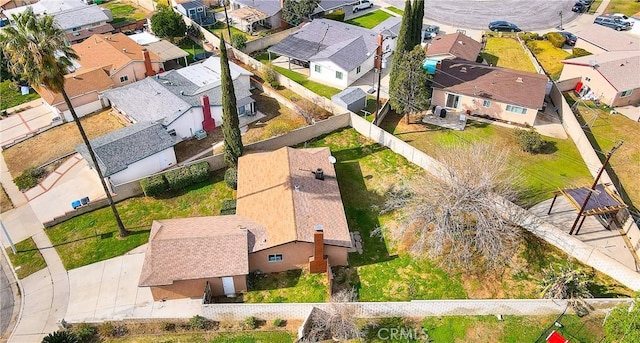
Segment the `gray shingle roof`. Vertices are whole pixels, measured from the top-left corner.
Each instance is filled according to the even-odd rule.
[[[94,4],[84,7],[79,7],[70,9],[55,13],[54,15],[55,21],[59,25],[65,30],[97,23],[106,22],[110,20],[109,16],[104,12],[102,8]]]
[[[398,36],[402,19],[403,18],[397,17],[391,17],[376,26],[372,30],[373,32],[378,34],[382,33],[384,35],[391,35],[395,37]]]
[[[201,1],[197,0],[193,0],[193,1],[186,2],[178,4],[178,6],[183,8],[186,10],[194,8],[203,7],[204,7],[203,3]]]
[[[171,147],[175,144],[174,140],[160,124],[146,123],[137,123],[132,125],[97,138],[90,141],[92,147],[104,176],[107,177],[125,169],[131,164],[159,152]],[[91,163],[91,159],[85,145],[81,144],[75,148],[85,159]]]
[[[361,88],[357,87],[348,87],[339,93],[333,96],[332,100],[336,99],[340,99],[346,104],[350,104],[360,100],[367,95]]]
[[[329,60],[348,71],[353,70],[368,58],[377,48],[376,40],[374,31],[344,23],[326,19],[315,19],[296,32],[275,45],[268,49],[274,53],[305,61]]]
[[[270,17],[274,15],[280,11],[281,7],[280,0],[235,0],[235,2],[243,5],[249,7],[256,9],[266,14]]]

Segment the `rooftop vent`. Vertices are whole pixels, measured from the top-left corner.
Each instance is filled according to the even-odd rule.
[[[301,190],[300,189],[300,185],[296,184],[295,186],[294,184],[294,189],[297,191]]]
[[[467,68],[465,67],[461,67],[460,72],[466,73],[467,72]]]
[[[523,79],[520,77],[519,76],[516,80],[516,82],[523,83]]]
[[[323,231],[323,226],[321,225],[314,225],[314,231],[321,232]]]
[[[127,53],[127,52],[126,48],[124,48],[122,49],[123,53]]]
[[[180,93],[180,95],[184,96],[185,95],[184,90],[181,90]]]
[[[324,180],[324,173],[322,169],[321,168],[317,168],[317,169],[318,170],[311,172],[315,174],[315,179],[322,180]]]

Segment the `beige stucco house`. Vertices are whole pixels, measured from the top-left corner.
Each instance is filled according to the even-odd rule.
[[[307,269],[313,273],[322,273],[330,271],[330,266],[348,265],[348,250],[352,245],[337,180],[329,148],[297,149],[285,147],[272,152],[256,152],[239,158],[236,215],[162,220],[154,221],[139,283],[140,287],[151,287],[154,300],[203,297],[206,288],[212,296],[233,295],[246,291],[246,276],[251,272],[270,273],[296,269]]]
[[[576,48],[581,48],[593,54],[599,54],[604,52],[617,51],[640,51],[640,38],[627,32],[621,32],[613,30],[610,28],[595,24],[593,24],[582,30],[577,31],[574,33],[578,38],[575,45]]]
[[[503,121],[527,125],[533,125],[538,112],[543,106],[548,79],[544,75],[510,69],[495,67],[459,59],[444,59],[438,63],[433,83],[432,105],[445,108],[448,112],[484,116]]]

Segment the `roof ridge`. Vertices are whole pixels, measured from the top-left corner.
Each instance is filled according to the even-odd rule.
[[[291,172],[292,168],[290,154],[294,149],[288,146],[283,148],[286,150],[286,164],[288,167],[288,174],[287,178],[290,184],[289,191],[291,195],[291,206],[293,217],[294,229],[295,237],[295,241],[298,241],[299,239],[296,220],[296,209],[294,197],[294,190],[295,186],[293,187],[292,173]]]

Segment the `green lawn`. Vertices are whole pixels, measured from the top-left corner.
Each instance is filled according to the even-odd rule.
[[[377,321],[378,327],[368,327],[366,342],[423,342],[427,336],[434,342],[466,342],[470,343],[501,342],[519,343],[524,342],[544,342],[552,330],[556,330],[572,342],[593,343],[600,342],[604,335],[601,324],[603,319],[603,315],[589,315],[581,318],[574,315],[566,315],[558,319],[558,315],[548,315],[544,316],[503,316],[501,321],[495,316],[463,316],[427,317],[419,323],[408,319],[394,318],[381,319]],[[413,339],[400,338],[390,339],[390,328],[401,328],[412,329]],[[552,326],[557,318],[562,327]]]
[[[118,23],[123,22],[134,21],[146,18],[149,13],[145,10],[139,7],[136,7],[124,1],[110,1],[100,5],[101,7],[106,8],[110,10],[114,20],[110,23]]]
[[[589,14],[593,14],[595,13],[602,2],[604,0],[595,0],[592,4],[588,12]],[[627,0],[621,0],[624,1],[629,1]],[[606,10],[605,11],[606,13]]]
[[[622,13],[628,16],[632,16],[639,12],[640,12],[640,2],[632,0],[610,0],[610,1],[607,7],[604,11],[604,13]]]
[[[555,80],[559,79],[563,66],[561,61],[570,55],[569,53],[552,45],[549,41],[543,40],[532,40],[526,43],[531,51],[536,57],[544,70]]]
[[[274,69],[279,73],[287,77],[303,86],[308,89],[319,95],[330,99],[334,95],[340,92],[341,90],[336,88],[319,83],[308,79],[308,77],[304,75],[288,69],[277,66],[274,66]]]
[[[121,255],[140,245],[147,243],[152,220],[196,216],[219,215],[221,202],[225,199],[235,198],[233,192],[228,188],[223,180],[223,171],[218,171],[212,177],[210,181],[190,187],[182,192],[161,198],[139,197],[128,199],[118,203],[117,207],[123,222],[132,234],[122,240],[117,237],[117,227],[110,208],[106,207],[68,220],[51,228],[46,231],[62,260],[68,270],[111,258]]]
[[[13,267],[17,268],[16,273],[19,279],[22,279],[46,267],[46,263],[32,238],[29,238],[14,245],[17,251],[16,255],[13,253],[10,247],[5,249]]]
[[[194,42],[191,38],[187,37],[186,37],[182,39],[181,39],[178,45],[181,49],[188,53],[190,55],[186,58],[189,62],[193,62],[194,61],[193,57],[197,54],[202,53],[205,51],[199,44],[199,43]],[[179,62],[184,62],[181,60],[179,60]]]
[[[33,100],[40,98],[40,97],[34,90],[30,88],[30,93],[27,95],[21,95],[19,88],[17,89],[11,86],[11,80],[5,80],[0,83],[0,110],[4,110],[8,108],[14,107]]]
[[[387,7],[386,8],[386,9],[397,14],[402,16],[404,13],[404,11],[398,8],[391,6]]]
[[[488,37],[485,51],[481,53],[482,57],[490,64],[501,67],[536,73],[535,67],[523,49],[523,48],[515,39],[502,37]]]
[[[366,14],[359,17],[355,18],[345,21],[346,23],[366,28],[371,29],[381,23],[385,20],[391,17],[392,15],[388,13],[381,10],[376,10]]]
[[[293,302],[324,302],[328,301],[328,283],[326,274],[311,274],[307,271],[295,270],[285,272],[265,274],[261,275],[250,275],[248,281],[249,287],[249,291],[244,294],[243,300],[248,303],[270,303]]]
[[[217,24],[207,29],[218,37],[223,36],[225,41],[229,41],[227,26],[225,23],[217,23]],[[232,36],[236,34],[240,34],[245,36],[248,41],[254,40],[260,38],[259,36],[254,36],[240,30],[232,26],[231,26],[230,30]]]
[[[167,342],[180,342],[203,343],[268,343],[275,342],[288,343],[294,341],[294,337],[290,333],[283,331],[254,331],[252,332],[218,333],[192,333],[178,334],[174,333],[160,334],[137,335],[133,337],[113,338],[108,338],[101,340],[106,343],[122,343],[129,342],[144,343]]]

